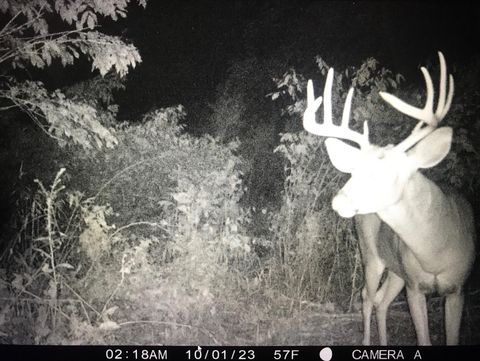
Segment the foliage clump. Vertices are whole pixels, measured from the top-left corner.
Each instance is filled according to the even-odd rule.
[[[0,83],[0,110],[19,110],[27,115],[43,130],[62,146],[71,143],[81,146],[88,150],[97,147],[113,147],[116,143],[114,132],[103,120],[93,104],[67,97],[60,89],[50,91],[42,81],[21,80],[20,70],[30,67],[42,69],[59,65],[70,66],[81,57],[87,59],[91,65],[92,71],[98,71],[102,77],[111,72],[123,77],[142,60],[137,48],[120,37],[103,33],[98,30],[102,18],[109,18],[114,21],[126,16],[129,1],[106,0],[93,2],[89,0],[73,1],[58,0],[54,2],[43,0],[26,1],[13,0],[0,2],[0,12],[6,15],[8,19],[0,30],[0,72],[2,76]],[[141,6],[146,7],[146,0],[138,0]]]
[[[71,181],[65,181],[65,169],[60,170],[50,188],[38,182],[40,188],[29,208],[22,215],[24,225],[18,239],[3,256],[13,260],[11,268],[2,280],[2,290],[13,302],[3,304],[2,309],[20,305],[29,306],[18,313],[34,320],[28,333],[36,336],[28,342],[43,343],[86,342],[90,343],[115,342],[114,330],[122,331],[131,327],[154,327],[160,340],[171,333],[188,318],[189,324],[180,329],[196,330],[210,342],[216,338],[201,328],[204,318],[215,318],[216,300],[232,287],[241,270],[247,272],[254,258],[245,229],[249,216],[238,206],[242,193],[242,160],[235,154],[238,144],[221,145],[212,137],[195,138],[184,133],[179,121],[185,117],[184,109],[179,106],[151,111],[137,124],[118,126],[118,145],[115,150],[100,149],[94,158],[78,157],[77,168],[70,169]],[[8,335],[18,342],[24,338],[9,328]],[[161,311],[157,304],[161,298],[171,306]],[[132,314],[124,313],[128,307],[135,304],[138,310]],[[157,316],[152,316],[152,309],[158,309]]]

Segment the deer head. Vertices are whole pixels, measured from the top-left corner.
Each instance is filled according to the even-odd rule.
[[[303,126],[307,131],[316,135],[329,137],[325,142],[331,163],[340,171],[351,174],[351,178],[332,200],[332,207],[341,217],[352,217],[357,214],[376,213],[398,202],[402,197],[404,189],[413,175],[421,168],[430,168],[439,163],[449,152],[452,139],[452,129],[448,127],[437,128],[438,124],[446,115],[450,107],[454,88],[453,77],[449,75],[449,84],[448,95],[446,95],[446,65],[443,55],[439,51],[440,65],[440,90],[438,103],[434,113],[433,106],[434,91],[432,81],[427,69],[421,68],[425,80],[427,92],[426,103],[423,109],[414,107],[388,93],[380,92],[381,97],[397,110],[419,121],[410,135],[400,143],[395,146],[380,147],[370,144],[368,137],[368,125],[365,121],[363,133],[356,132],[348,128],[353,91],[353,87],[348,92],[343,111],[341,126],[334,125],[332,119],[331,95],[333,78],[333,68],[329,70],[324,90],[324,96],[315,99],[311,80],[308,81],[307,94],[307,107],[304,113]],[[315,113],[324,100],[324,124],[315,123]],[[359,148],[350,145],[337,138],[349,140],[359,145]]]

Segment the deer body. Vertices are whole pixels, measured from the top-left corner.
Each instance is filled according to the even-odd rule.
[[[364,344],[370,344],[370,316],[373,306],[376,306],[380,340],[380,344],[386,344],[386,313],[389,305],[406,284],[407,292],[426,294],[436,292],[447,297],[462,297],[462,287],[474,261],[474,228],[472,211],[468,202],[462,197],[455,193],[446,194],[427,178],[418,173],[411,180],[405,190],[404,199],[376,214],[356,215],[355,219],[365,273],[366,284],[362,293],[364,322]],[[458,330],[452,330],[452,336],[446,342],[454,344],[458,343]],[[378,290],[380,279],[386,268],[387,276],[382,288]],[[421,334],[425,335],[428,330],[426,323],[418,321],[419,327],[423,330]],[[423,307],[424,299],[419,295],[420,303],[410,307]],[[430,189],[434,192],[425,198],[425,191]],[[429,344],[430,340],[426,338],[418,342]],[[450,322],[447,326],[460,327]],[[449,220],[443,224],[439,219]]]
[[[444,194],[440,188],[420,173],[416,173],[406,186],[402,199],[397,203],[378,212],[379,217],[388,224],[400,237],[406,246],[401,255],[408,278],[407,283],[418,284],[423,288],[437,291],[441,294],[452,292],[463,283],[474,261],[474,232],[473,215],[470,205],[464,198],[457,194]]]
[[[380,344],[387,344],[386,319],[388,307],[402,289],[406,287],[408,304],[417,335],[417,342],[422,345],[430,344],[426,298],[426,293],[437,292],[445,297],[445,323],[447,344],[458,344],[463,303],[463,286],[473,265],[475,255],[473,214],[469,204],[463,197],[451,192],[446,192],[422,174],[418,169],[435,167],[450,151],[453,133],[450,127],[436,128],[448,111],[453,95],[453,77],[450,75],[448,97],[446,91],[446,66],[443,56],[440,52],[440,93],[436,111],[433,111],[433,85],[427,70],[422,67],[427,89],[427,99],[424,109],[416,108],[389,94],[380,93],[381,97],[395,108],[420,121],[409,136],[396,146],[377,147],[368,142],[368,128],[365,121],[363,134],[348,129],[348,125],[353,89],[348,92],[340,127],[332,123],[331,96],[333,69],[329,70],[324,92],[324,124],[315,123],[315,112],[321,104],[322,98],[314,99],[311,81],[308,87],[308,105],[304,115],[304,128],[311,133],[329,137],[325,142],[331,162],[341,172],[350,173],[351,177],[332,200],[332,208],[342,217],[356,217],[356,222],[365,274],[365,286],[362,291],[364,328],[363,344],[370,345],[370,324],[372,311],[375,306],[380,340]],[[347,139],[361,145],[359,149],[336,138]],[[379,288],[382,275],[387,272],[384,282]]]

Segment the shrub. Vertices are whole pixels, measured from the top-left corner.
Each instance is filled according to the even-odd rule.
[[[66,191],[62,183],[63,168],[49,188],[38,182],[39,189],[22,219],[24,226],[21,237],[10,249],[15,261],[1,278],[6,301],[1,306],[3,310],[25,307],[16,314],[16,320],[24,320],[26,329],[23,335],[10,326],[7,335],[18,342],[90,343],[125,342],[121,337],[123,330],[141,326],[154,326],[157,338],[147,341],[151,343],[168,342],[177,343],[195,331],[211,343],[216,339],[201,327],[205,320],[215,321],[215,304],[235,288],[234,282],[242,278],[251,266],[254,257],[250,251],[250,239],[244,231],[250,216],[238,206],[242,192],[242,160],[235,154],[237,143],[221,145],[211,137],[195,138],[183,133],[178,121],[185,115],[181,106],[151,112],[138,124],[120,126],[116,131],[119,143],[116,149],[101,149],[92,157],[78,156]],[[168,303],[168,308],[161,308],[162,300]],[[135,342],[148,343],[140,337]]]

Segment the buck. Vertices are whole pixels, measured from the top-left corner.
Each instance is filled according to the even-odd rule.
[[[330,160],[339,171],[351,174],[351,177],[332,199],[332,208],[342,217],[355,217],[365,275],[365,285],[362,291],[362,306],[364,334],[363,344],[370,345],[370,327],[372,310],[375,305],[380,345],[387,345],[386,319],[388,307],[402,289],[406,287],[407,300],[416,332],[418,345],[431,345],[428,324],[426,294],[434,292],[445,296],[445,323],[447,344],[458,344],[462,312],[464,302],[463,287],[473,265],[475,252],[473,214],[470,204],[458,194],[441,188],[422,174],[419,170],[433,167],[443,160],[450,150],[452,139],[452,127],[437,127],[449,110],[452,101],[454,88],[453,76],[449,75],[448,94],[447,89],[446,63],[440,51],[440,91],[435,113],[433,103],[434,93],[432,80],[427,69],[421,68],[425,80],[427,94],[424,108],[417,108],[388,93],[380,92],[380,96],[398,111],[419,121],[411,134],[398,144],[381,147],[369,143],[368,124],[364,121],[363,132],[357,132],[349,128],[349,121],[353,88],[347,94],[340,126],[332,122],[331,92],[334,72],[330,69],[327,76],[323,97],[315,99],[312,82],[308,80],[307,93],[307,107],[304,113],[303,126],[308,132],[328,138],[325,143]],[[322,124],[316,123],[315,114],[323,101],[324,119]],[[357,144],[359,149],[336,138],[348,140]],[[383,283],[379,285],[384,271],[386,272]]]

